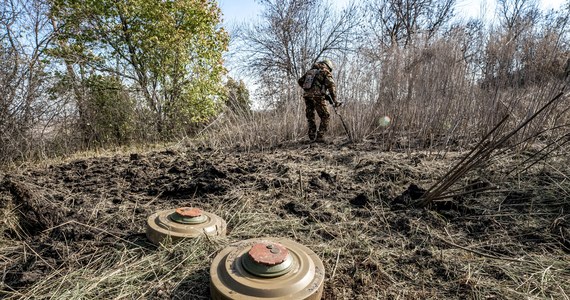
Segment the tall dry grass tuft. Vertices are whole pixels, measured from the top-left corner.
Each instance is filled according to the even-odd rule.
[[[491,83],[481,81],[481,76],[465,58],[460,43],[453,39],[443,39],[428,46],[390,49],[381,57],[370,57],[363,54],[352,57],[350,61],[342,61],[339,70],[335,73],[339,95],[338,100],[346,104],[337,110],[344,120],[354,141],[371,141],[383,145],[385,149],[463,149],[474,145],[506,115],[510,116],[505,131],[513,128],[550,100],[563,86],[560,78],[552,77],[542,82],[530,81],[524,84],[507,82],[502,78],[497,78]],[[302,139],[306,131],[304,106],[300,95],[278,109],[247,113],[226,112],[202,133],[204,143],[216,146],[272,147],[286,141]],[[509,141],[509,145],[515,145],[520,148],[526,147],[539,140],[554,140],[567,133],[570,122],[570,101],[565,96],[532,121]],[[340,120],[329,105],[332,121],[329,135],[334,138],[348,138]],[[381,121],[385,115],[392,119],[388,127]],[[497,135],[506,133],[500,130]]]
[[[261,111],[237,111],[229,109],[225,110],[217,119],[198,134],[198,140],[205,146],[214,148],[225,147],[238,147],[248,149],[252,149],[269,148],[274,147],[286,141],[295,141],[303,138],[307,130],[305,119],[304,104],[300,103],[291,103],[278,110],[277,109]]]
[[[133,298],[156,299],[166,298],[168,294],[172,294],[174,299],[206,299],[208,275],[205,271],[208,266],[208,262],[205,258],[214,255],[218,249],[225,241],[206,238],[186,241],[180,244],[161,246],[154,252],[137,244],[120,241],[116,245],[94,250],[88,254],[89,261],[84,261],[84,257],[71,256],[65,266],[49,265],[49,261],[44,262],[55,271],[49,275],[38,279],[34,285],[25,290],[8,292],[2,295],[8,299],[36,299],[45,295],[53,298],[64,299],[108,299]],[[41,256],[29,249],[29,256],[39,260]],[[28,246],[24,245],[17,245],[22,248]]]

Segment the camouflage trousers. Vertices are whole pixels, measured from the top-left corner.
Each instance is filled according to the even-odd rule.
[[[308,130],[309,138],[312,140],[316,138],[322,138],[327,131],[330,117],[326,104],[324,97],[304,97],[306,108],[306,115],[308,123]],[[320,122],[317,133],[317,128],[315,118],[315,110],[320,118]]]

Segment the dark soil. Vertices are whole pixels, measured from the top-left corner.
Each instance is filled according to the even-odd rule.
[[[326,268],[324,299],[427,299],[516,299],[537,297],[556,298],[569,294],[570,268],[570,195],[553,176],[540,175],[550,171],[544,168],[529,172],[522,182],[501,182],[503,189],[489,193],[468,193],[425,209],[413,208],[412,204],[457,160],[459,154],[436,155],[395,153],[385,153],[368,144],[347,146],[290,144],[265,152],[193,148],[82,159],[41,168],[21,170],[1,177],[0,192],[1,207],[12,212],[13,222],[4,222],[0,265],[3,281],[0,294],[16,298],[43,278],[63,276],[62,270],[86,268],[103,253],[124,247],[134,249],[143,257],[158,250],[145,239],[145,219],[155,211],[182,206],[196,206],[229,219],[245,209],[298,227],[288,230],[270,227],[250,230],[235,221],[228,221],[228,240],[233,241],[258,236],[285,236],[307,245],[321,257]],[[151,298],[175,298],[190,294],[208,298],[207,267],[180,283],[157,283],[148,277]],[[541,280],[540,275],[548,267],[550,281]],[[466,186],[475,179],[465,178]],[[484,182],[494,182],[489,176]]]

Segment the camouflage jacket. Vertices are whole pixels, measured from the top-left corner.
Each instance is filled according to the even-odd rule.
[[[313,65],[312,69],[305,73],[302,77],[298,79],[298,83],[304,90],[304,97],[324,97],[328,90],[328,92],[334,102],[336,103],[336,87],[331,73],[327,67],[322,64],[318,63]],[[311,81],[311,76],[314,76]]]

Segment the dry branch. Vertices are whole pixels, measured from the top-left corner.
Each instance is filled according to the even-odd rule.
[[[527,126],[534,119],[561,98],[564,94],[565,85],[560,92],[538,110],[531,115],[524,121],[516,127],[495,141],[489,139],[497,130],[503,126],[508,118],[508,114],[483,137],[483,138],[465,157],[451,168],[444,176],[428,189],[424,195],[413,204],[417,207],[425,207],[432,204],[435,199],[441,199],[446,190],[462,178],[470,171],[477,167],[482,165],[490,159],[493,152],[503,145],[512,137]],[[452,197],[455,195],[448,195],[445,197]],[[542,156],[541,159],[547,158]]]

